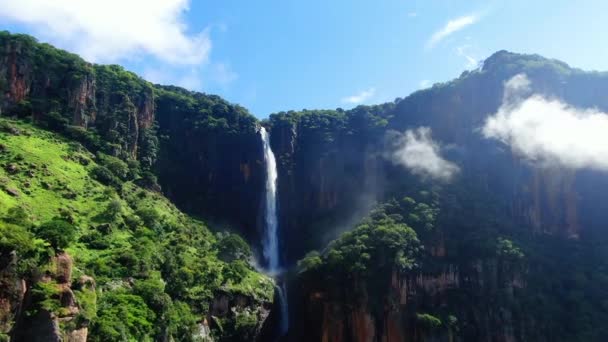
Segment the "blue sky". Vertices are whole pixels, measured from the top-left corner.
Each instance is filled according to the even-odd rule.
[[[381,103],[405,96],[418,89],[456,77],[464,70],[474,68],[478,61],[501,49],[526,53],[536,53],[563,60],[571,65],[585,69],[608,70],[605,20],[608,9],[608,1],[465,1],[437,0],[417,1],[395,0],[370,1],[356,0],[271,0],[248,1],[244,0],[200,1],[176,0],[53,0],[0,0],[0,25],[9,31],[33,34],[41,40],[80,54],[95,62],[120,64],[152,81],[183,86],[192,89],[221,95],[229,101],[243,105],[259,118],[280,110],[349,107],[359,104]]]

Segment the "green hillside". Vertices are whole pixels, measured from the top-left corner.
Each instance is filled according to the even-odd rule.
[[[0,254],[16,249],[19,266],[15,271],[23,278],[42,285],[33,288],[46,298],[28,310],[47,310],[58,317],[70,316],[60,301],[61,286],[56,283],[57,274],[51,275],[52,280],[44,279],[57,261],[53,256],[66,252],[74,262],[68,283],[74,290],[78,314],[63,328],[67,331],[88,324],[90,341],[115,340],[125,336],[128,340],[147,340],[169,335],[181,340],[190,340],[209,313],[210,305],[220,293],[232,297],[241,295],[249,299],[249,304],[224,317],[213,317],[216,336],[229,336],[234,329],[255,329],[258,323],[253,314],[264,304],[272,301],[273,281],[257,272],[249,265],[251,251],[244,241],[236,235],[225,233],[213,234],[205,224],[182,213],[159,193],[135,184],[146,185],[153,190],[154,177],[137,174],[139,169],[116,158],[101,154],[95,155],[80,145],[26,123],[0,119],[0,242]],[[78,290],[76,285],[84,275],[93,277],[96,283],[95,291]]]

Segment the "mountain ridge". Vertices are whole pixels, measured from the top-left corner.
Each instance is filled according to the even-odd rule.
[[[387,103],[350,109],[286,111],[272,114],[260,121],[243,108],[212,95],[188,91],[178,87],[154,85],[117,66],[93,65],[27,36],[0,33],[0,88],[4,93],[0,116],[10,116],[54,132],[92,152],[91,165],[100,166],[89,177],[108,186],[137,187],[157,194],[160,190],[182,211],[222,226],[227,224],[246,237],[257,253],[264,226],[261,207],[265,176],[261,141],[257,130],[262,124],[270,134],[270,144],[277,160],[279,241],[282,246],[281,264],[289,269],[285,276],[289,286],[291,328],[286,340],[395,340],[434,341],[471,340],[505,341],[534,340],[602,340],[608,334],[598,325],[608,314],[602,299],[607,297],[604,254],[607,237],[604,227],[608,215],[599,204],[608,200],[608,184],[602,171],[537,167],[503,143],[482,136],[480,126],[503,105],[506,84],[516,75],[526,75],[530,92],[578,107],[608,111],[608,74],[570,68],[566,63],[534,55],[522,55],[501,50],[491,55],[479,69],[463,72],[459,77]],[[403,162],[414,158],[395,158],[409,139],[430,144],[430,150],[460,170],[440,181]],[[250,315],[239,322],[227,320],[234,329],[222,336],[224,322],[208,316],[208,324],[222,340],[246,340],[252,337]],[[242,303],[249,300],[224,295],[209,310],[229,314],[231,302]],[[244,265],[231,259],[225,277],[238,276]],[[190,276],[188,269],[166,284],[172,288]],[[13,204],[15,186],[10,183],[1,197]],[[8,120],[4,136],[13,139],[10,127],[22,124]],[[36,128],[27,126],[35,137],[44,134]],[[175,242],[181,249],[190,243],[185,239]],[[242,248],[242,243],[229,239],[225,243]],[[121,293],[112,303],[130,300]],[[99,243],[100,235],[80,243]],[[572,272],[562,272],[561,265],[567,265]],[[59,189],[68,196],[74,196],[68,189]],[[269,326],[276,319],[270,313]]]

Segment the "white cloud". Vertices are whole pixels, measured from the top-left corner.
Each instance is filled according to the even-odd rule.
[[[474,57],[473,56],[469,51],[471,49],[471,45],[463,45],[456,48],[456,52],[458,56],[465,58],[467,62],[465,66],[466,68],[471,69],[475,68],[479,66],[479,60]]]
[[[407,13],[408,17],[413,18],[418,16],[418,13],[414,11],[409,12]]]
[[[427,88],[431,86],[431,81],[426,79],[419,81],[419,89],[423,89]]]
[[[432,48],[438,43],[445,38],[452,34],[465,28],[466,27],[475,23],[479,20],[479,15],[475,14],[459,17],[448,21],[441,29],[437,31],[431,36],[427,42],[426,47],[428,49]]]
[[[208,30],[192,34],[188,32],[188,28],[183,18],[184,12],[188,11],[189,0],[3,0],[0,9],[0,18],[29,26],[40,36],[59,46],[75,51],[87,59],[96,62],[110,62],[143,54],[151,55],[162,61],[173,64],[192,65],[202,64],[207,61],[212,45]]]
[[[537,94],[530,95],[530,81],[525,75],[519,74],[505,83],[503,102],[497,113],[489,117],[482,129],[482,134],[487,138],[496,139],[510,146],[515,153],[533,162],[539,166],[558,166],[573,169],[585,168],[608,171],[608,114],[595,109],[583,109],[575,108],[557,99],[549,99]]]
[[[370,88],[362,91],[357,94],[343,98],[341,102],[352,104],[360,104],[368,100],[374,96],[376,91],[375,88]]]
[[[441,148],[440,144],[432,139],[431,133],[431,129],[427,127],[420,127],[414,130],[408,130],[404,133],[392,132],[389,137],[392,143],[392,151],[389,156],[393,163],[403,166],[415,174],[424,178],[432,178],[438,180],[448,181],[461,169],[455,164],[445,159],[441,155]]]

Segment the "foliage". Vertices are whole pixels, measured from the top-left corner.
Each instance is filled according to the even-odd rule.
[[[91,177],[96,180],[103,184],[107,185],[116,186],[120,184],[120,180],[106,167],[99,165],[95,165],[91,170]]]
[[[97,156],[99,163],[109,171],[116,177],[122,180],[126,180],[129,175],[129,167],[126,162],[125,162],[120,159],[113,156],[107,155],[102,153],[98,153]]]
[[[435,329],[441,327],[442,323],[442,321],[438,318],[430,314],[426,313],[417,313],[416,316],[417,321],[424,327],[428,329]]]
[[[516,246],[511,240],[501,237],[497,238],[497,255],[513,260],[518,260],[524,258],[524,254],[519,247]]]
[[[312,251],[307,253],[303,259],[299,260],[297,265],[299,272],[303,273],[310,271],[314,271],[324,263],[319,252],[317,251]]]
[[[397,221],[400,217],[388,216],[385,207],[379,206],[353,230],[342,234],[338,239],[332,242],[322,255],[316,252],[312,252],[299,262],[300,272],[319,271],[334,275],[339,274],[349,277],[357,276],[373,278],[377,275],[389,273],[393,271],[405,272],[413,270],[417,265],[416,259],[420,251],[420,244],[415,231],[404,223]]]
[[[92,289],[82,288],[73,291],[80,309],[79,314],[79,318],[85,321],[89,322],[97,318],[97,293]]]
[[[94,320],[91,327],[92,333],[92,341],[114,341],[123,339],[127,336],[139,340],[150,339],[154,332],[155,313],[146,305],[141,297],[131,294],[123,290],[117,290],[108,292],[102,296],[98,304],[98,318]]]
[[[59,217],[56,217],[51,220],[46,222],[35,228],[35,232],[36,236],[48,242],[56,250],[62,250],[69,246],[75,239],[77,228],[72,224]]]
[[[228,233],[223,234],[218,234],[218,240],[217,244],[218,248],[218,257],[222,260],[227,262],[231,262],[235,260],[248,260],[253,255],[249,246],[239,235]]]
[[[42,309],[52,313],[58,313],[61,308],[61,304],[59,299],[59,295],[60,291],[58,285],[54,281],[46,282],[40,281],[35,283],[31,290],[32,292],[33,302],[38,304],[36,306]]]
[[[217,291],[242,294],[259,303],[273,300],[273,282],[268,278],[258,273],[248,263],[252,252],[241,238],[233,234],[213,235],[205,224],[185,215],[159,193],[142,188],[130,181],[122,180],[106,168],[113,178],[110,187],[90,177],[88,171],[101,167],[98,163],[105,159],[119,165],[118,170],[124,171],[123,163],[105,156],[93,160],[85,149],[56,135],[36,128],[29,124],[0,118],[0,122],[6,122],[23,133],[18,135],[0,133],[0,143],[6,148],[0,155],[0,163],[14,163],[20,171],[7,177],[6,168],[0,168],[0,181],[3,186],[28,190],[18,197],[13,197],[0,189],[0,253],[2,257],[16,251],[18,272],[28,277],[46,271],[49,258],[49,245],[65,250],[74,259],[74,272],[94,276],[98,291],[75,285],[73,289],[77,302],[81,309],[76,321],[90,326],[89,338],[94,341],[156,339],[167,331],[175,340],[190,340],[200,318],[205,316]],[[38,288],[40,302],[50,309],[62,311],[51,286]],[[61,193],[70,191],[78,200],[67,200]],[[131,177],[134,163],[129,162],[127,180]],[[220,254],[234,261],[228,264],[219,258]]]

